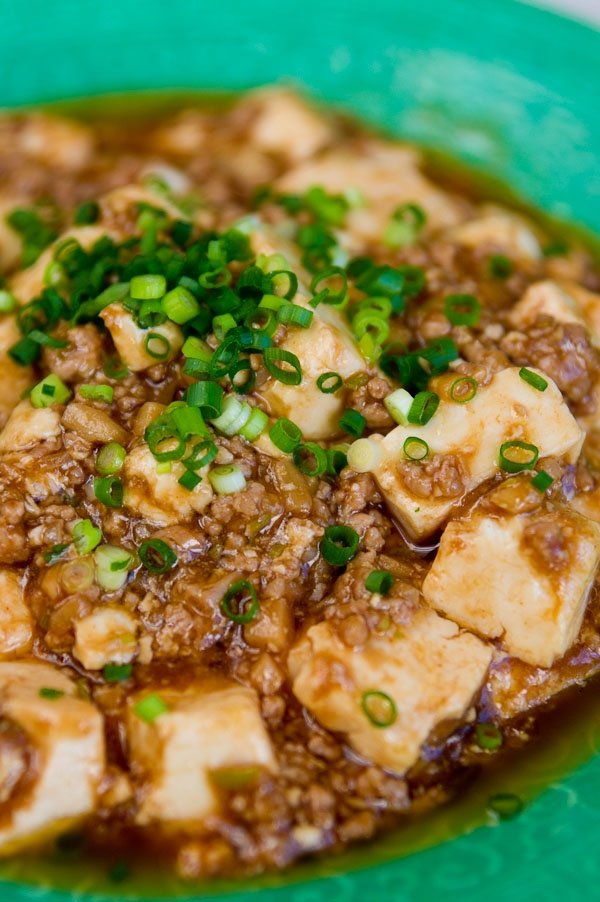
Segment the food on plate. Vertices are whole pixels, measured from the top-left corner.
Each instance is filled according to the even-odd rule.
[[[302,856],[340,849],[450,800],[476,770],[532,738],[550,707],[600,669],[600,612],[596,582],[600,552],[600,271],[583,245],[567,245],[533,216],[478,195],[447,173],[434,171],[419,151],[320,110],[287,89],[257,90],[221,108],[200,105],[131,124],[115,116],[73,121],[41,112],[6,115],[0,123],[0,507],[0,856],[31,852],[80,834],[91,853],[153,857],[186,878],[280,870]]]

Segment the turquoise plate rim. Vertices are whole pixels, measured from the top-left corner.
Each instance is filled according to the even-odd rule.
[[[6,107],[115,92],[167,89],[238,90],[286,78],[307,88],[317,99],[331,102],[417,142],[437,148],[516,187],[518,193],[551,214],[600,232],[600,120],[596,86],[600,81],[600,33],[590,26],[511,0],[478,0],[477,21],[472,21],[470,0],[423,0],[417,5],[400,0],[373,0],[367,17],[361,0],[304,1],[300,18],[293,2],[230,0],[226,7],[171,0],[166,18],[162,0],[146,0],[142,17],[136,0],[95,4],[89,0],[56,0],[50,16],[43,0],[30,0],[26,14],[9,0],[0,0],[3,28],[0,39],[5,72],[0,101]],[[225,897],[241,901],[258,892],[262,899],[313,902],[331,895],[340,901],[378,898],[387,891],[396,900],[429,900],[443,892],[448,898],[499,900],[509,893],[516,899],[586,898],[598,877],[597,848],[600,838],[600,756],[596,755],[565,778],[550,786],[516,819],[493,828],[485,827],[407,857],[367,866],[359,851],[330,859],[326,876],[302,880],[302,874],[268,880],[261,886],[251,879],[226,890],[189,887],[188,900]],[[49,890],[0,880],[2,902],[113,901],[115,895]],[[590,753],[600,750],[600,731],[590,723]],[[129,898],[126,884],[115,889],[117,899]]]

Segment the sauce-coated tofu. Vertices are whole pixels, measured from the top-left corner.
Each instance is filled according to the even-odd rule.
[[[549,316],[561,323],[579,323],[588,329],[593,342],[596,346],[600,345],[600,295],[590,291],[573,282],[545,280],[531,285],[509,313],[509,322],[516,328],[523,328],[533,324],[539,315]]]
[[[185,690],[157,690],[169,709],[150,723],[141,719],[135,711],[136,705],[147,693],[131,698],[127,719],[127,728],[131,761],[137,773],[143,777],[137,821],[142,824],[158,821],[181,822],[199,822],[219,809],[218,796],[210,778],[211,771],[221,768],[254,766],[271,771],[276,771],[275,757],[260,712],[256,695],[252,690],[233,683],[224,683],[211,686],[198,686]]]
[[[0,659],[11,658],[24,653],[29,649],[33,639],[31,614],[24,600],[20,576],[16,571],[5,568],[0,568]]]
[[[326,622],[313,626],[291,651],[289,661],[294,693],[302,704],[328,729],[346,734],[350,745],[363,757],[397,773],[403,773],[415,763],[419,756],[421,747],[433,729],[448,721],[450,733],[452,722],[464,716],[483,682],[492,654],[490,646],[424,607],[419,607],[392,639],[372,636],[363,648],[350,648],[341,641]],[[364,692],[384,691],[396,706],[397,717],[390,726],[383,728],[371,724],[362,706]]]
[[[480,387],[472,400],[463,404],[442,400],[436,413],[425,426],[398,426],[380,440],[381,456],[373,473],[391,510],[413,539],[421,539],[431,534],[442,525],[463,496],[499,471],[499,448],[505,441],[518,440],[533,444],[538,448],[540,458],[552,456],[563,457],[571,464],[577,460],[583,439],[583,433],[568,408],[555,384],[547,377],[548,387],[541,392],[533,388],[520,377],[518,368],[507,368],[494,376],[488,386]],[[404,459],[403,444],[411,436],[419,437],[427,442],[432,455],[456,455],[464,467],[464,492],[454,497],[435,496],[419,497],[407,489],[398,464]]]
[[[600,556],[600,525],[567,508],[531,513],[495,515],[487,510],[477,509],[468,517],[451,521],[444,532],[437,556],[423,586],[424,597],[431,606],[463,626],[491,639],[499,639],[510,654],[536,666],[548,667],[568,650],[578,635]]]

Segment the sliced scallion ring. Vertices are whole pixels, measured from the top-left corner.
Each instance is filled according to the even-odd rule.
[[[455,380],[450,387],[450,396],[453,401],[457,403],[465,403],[473,399],[477,393],[478,385],[477,381],[473,377],[464,376]]]
[[[379,728],[386,728],[392,725],[397,719],[397,708],[395,703],[391,697],[386,693],[380,690],[369,690],[363,693],[361,700],[361,707],[366,717],[373,726]]]
[[[535,445],[525,442],[517,440],[511,440],[503,443],[500,448],[499,457],[499,464],[502,469],[510,473],[516,473],[526,470],[530,470],[534,468],[539,456],[539,449]]]
[[[334,566],[343,566],[349,562],[356,554],[358,550],[360,542],[360,538],[357,532],[351,527],[344,525],[335,525],[326,528],[323,536],[320,542],[320,550],[325,560],[330,564]]]
[[[255,588],[249,580],[237,580],[229,586],[222,599],[220,605],[222,613],[230,620],[237,624],[247,624],[254,620],[257,616],[260,608]]]
[[[429,446],[426,441],[416,436],[410,436],[404,441],[403,448],[403,452],[406,458],[412,461],[421,461],[427,458],[430,451]]]
[[[147,539],[139,545],[138,553],[144,567],[150,572],[160,574],[164,574],[174,566],[177,562],[177,555],[169,545],[161,539]]]

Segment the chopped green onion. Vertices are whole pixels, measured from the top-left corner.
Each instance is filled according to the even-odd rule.
[[[182,349],[182,353],[185,357],[197,360],[201,360],[209,363],[213,353],[208,345],[202,340],[195,336],[189,336],[184,343]]]
[[[405,426],[408,422],[408,416],[414,402],[414,398],[409,392],[402,388],[396,390],[384,398],[384,405],[393,419],[400,424]]]
[[[69,342],[66,340],[57,339],[51,336],[46,333],[36,329],[33,329],[27,333],[27,338],[42,346],[60,349],[65,348],[69,346]]]
[[[147,354],[151,357],[157,360],[166,360],[171,350],[171,343],[165,336],[157,332],[149,332],[144,341],[144,347]]]
[[[238,580],[231,584],[223,596],[220,605],[222,613],[229,619],[238,624],[247,624],[256,618],[259,612],[259,604],[255,588],[252,583],[246,580]]]
[[[229,371],[229,377],[233,386],[238,393],[247,394],[253,389],[256,381],[256,373],[252,368],[250,360],[246,358],[239,358],[231,367]],[[242,374],[241,378],[238,377]]]
[[[102,476],[107,476],[112,475],[120,471],[125,461],[127,455],[123,446],[116,442],[110,442],[102,447],[98,453],[95,464],[97,472]]]
[[[219,494],[234,494],[246,488],[246,480],[244,474],[238,466],[233,464],[214,467],[208,474],[208,478],[215,491]]]
[[[142,720],[147,723],[153,723],[159,717],[168,712],[169,708],[167,704],[158,693],[151,693],[136,703],[133,709],[136,715]]]
[[[317,387],[322,393],[331,394],[337,392],[343,385],[343,379],[337,372],[327,372],[320,375],[316,381]]]
[[[274,423],[269,432],[270,439],[277,448],[286,453],[293,452],[294,449],[302,439],[302,431],[297,425],[287,418],[281,417]]]
[[[160,574],[164,574],[176,564],[178,559],[176,554],[170,546],[162,540],[158,539],[148,539],[141,543],[138,552],[141,561],[145,568],[150,572]]]
[[[298,278],[291,270],[283,269],[270,270],[272,285],[272,289],[275,293],[275,295],[291,301],[295,296],[298,290]]]
[[[285,384],[292,385],[297,385],[301,383],[302,379],[302,368],[297,356],[294,354],[281,348],[273,347],[269,347],[264,350],[263,357],[264,364],[272,377]],[[288,369],[278,364],[281,364],[287,364]]]
[[[127,579],[129,569],[133,563],[133,556],[124,549],[113,545],[101,545],[94,550],[94,556],[97,572],[97,583],[107,591],[116,591],[122,588]]]
[[[30,400],[33,407],[38,408],[45,408],[55,404],[65,404],[71,396],[71,392],[56,374],[51,374],[47,376],[32,389],[30,395]]]
[[[381,454],[381,449],[379,445],[370,438],[361,438],[351,444],[347,456],[349,466],[357,472],[363,473],[372,471],[378,464]]]
[[[391,589],[395,579],[389,570],[382,569],[384,570],[373,570],[367,577],[365,581],[365,586],[368,591],[384,595],[387,595]]]
[[[83,384],[79,386],[79,393],[82,398],[86,400],[99,401],[110,404],[113,400],[114,396],[114,389],[112,386],[101,384],[94,385],[90,384]]]
[[[405,441],[403,445],[403,452],[406,458],[413,461],[423,461],[429,454],[430,450],[426,441],[416,436],[410,436]]]
[[[95,527],[91,520],[87,519],[83,519],[76,522],[72,527],[71,532],[75,548],[78,554],[83,555],[89,554],[92,551],[99,545],[102,539],[102,532],[99,528]]]
[[[194,445],[188,457],[183,460],[184,465],[191,470],[196,470],[201,469],[211,463],[216,457],[218,453],[218,448],[214,441],[210,440],[204,440]]]
[[[457,326],[461,325],[474,326],[479,322],[481,310],[480,304],[475,296],[468,294],[452,294],[445,297],[444,308],[445,315],[451,324]]]
[[[337,477],[348,464],[347,453],[349,449],[349,445],[344,445],[343,447],[339,446],[332,447],[326,451],[327,457],[327,463],[326,474]]]
[[[391,697],[385,692],[378,690],[369,690],[363,693],[361,700],[361,707],[366,717],[373,726],[379,728],[386,728],[392,725],[397,719],[397,708],[395,703]]]
[[[41,687],[38,694],[42,698],[48,700],[56,700],[65,696],[64,690],[59,690],[54,688],[48,687]]]
[[[413,203],[407,203],[397,207],[383,235],[383,241],[389,247],[403,247],[412,244],[422,230],[426,222],[426,215],[422,207]]]
[[[488,263],[489,272],[494,278],[501,279],[506,279],[512,274],[513,268],[512,261],[507,256],[499,254],[494,254],[489,258]]]
[[[164,312],[160,299],[143,300],[137,312],[137,322],[140,328],[145,329],[158,327],[164,323],[167,318]]]
[[[502,733],[496,724],[492,723],[477,723],[475,727],[475,735],[477,743],[481,748],[488,750],[495,750],[501,747],[503,743],[503,737]]]
[[[548,490],[555,480],[550,474],[543,470],[539,470],[531,480],[532,486],[539,492],[543,494]]]
[[[477,393],[478,387],[477,381],[471,377],[464,376],[457,379],[452,383],[450,390],[450,396],[453,401],[457,403],[465,403],[473,399]]]
[[[515,817],[522,812],[524,805],[523,801],[516,795],[511,793],[499,793],[490,797],[488,801],[488,809],[502,820],[511,819]]]
[[[180,459],[186,451],[185,439],[182,439],[172,418],[168,416],[161,416],[147,426],[144,435],[152,455],[160,462]]]
[[[301,472],[306,475],[311,477],[320,476],[326,471],[328,461],[326,451],[316,443],[312,442],[299,443],[294,449],[292,455],[294,463]]]
[[[375,344],[381,345],[389,338],[390,330],[389,320],[379,312],[365,308],[358,313],[352,320],[352,330],[356,338],[360,340],[368,335]]]
[[[104,372],[107,377],[114,380],[119,380],[125,378],[129,375],[129,371],[120,359],[115,355],[106,359],[103,368]]]
[[[133,665],[130,663],[119,664],[115,663],[108,663],[103,668],[103,676],[106,681],[112,683],[124,682],[131,677],[133,670]]]
[[[103,504],[108,507],[115,508],[120,508],[123,503],[124,492],[123,485],[119,477],[112,475],[103,477],[96,477],[93,483],[95,497]]]
[[[207,417],[212,418],[219,417],[223,407],[224,392],[221,386],[214,382],[209,380],[193,383],[186,391],[185,398],[188,404],[202,409]]]
[[[215,336],[220,342],[224,339],[226,334],[237,326],[236,321],[232,315],[228,313],[224,313],[214,317],[212,321],[212,329]]]
[[[350,527],[345,525],[335,525],[326,528],[320,543],[321,552],[325,560],[330,564],[336,566],[342,566],[348,563],[355,555],[358,550],[360,539],[358,533]]]
[[[502,469],[510,473],[516,473],[525,470],[533,469],[538,459],[539,454],[539,450],[535,445],[521,441],[515,440],[503,442],[500,448],[499,457],[499,464]]]
[[[45,562],[52,565],[60,559],[66,550],[70,547],[70,543],[55,544],[43,555]]]
[[[429,422],[437,410],[440,400],[437,394],[429,391],[423,391],[418,393],[415,397],[407,416],[408,422],[415,425],[424,425]]]
[[[232,436],[238,433],[249,420],[251,413],[251,408],[247,402],[238,400],[234,395],[228,395],[225,399],[222,406],[222,410],[219,416],[211,419],[212,425],[225,435]]]
[[[239,431],[239,435],[251,442],[256,441],[261,434],[265,431],[269,421],[268,415],[258,407],[253,407],[249,418],[243,427]]]
[[[4,314],[12,312],[16,309],[17,302],[14,296],[8,290],[2,289],[0,292],[0,314]]]
[[[310,284],[310,290],[317,298],[324,290],[326,294],[322,299],[325,303],[336,306],[343,305],[347,298],[347,274],[343,268],[335,266],[331,266],[315,274]],[[316,306],[314,297],[311,302],[311,306]]]
[[[100,215],[100,209],[99,204],[95,201],[86,201],[78,206],[74,214],[74,224],[79,225],[87,225],[96,223]]]
[[[277,312],[277,320],[281,323],[287,325],[296,325],[302,328],[309,328],[312,322],[314,315],[313,311],[307,309],[296,304],[286,303],[281,306]]]
[[[178,483],[188,491],[192,491],[202,482],[202,477],[192,470],[187,468],[182,475],[178,478]]]
[[[135,299],[143,300],[160,299],[165,295],[167,285],[165,276],[158,274],[134,276],[131,280],[129,290],[130,296]]]
[[[541,392],[545,391],[548,386],[548,382],[540,375],[524,367],[519,370],[519,376],[528,384],[535,389]]]
[[[365,417],[359,412],[351,408],[344,412],[342,416],[339,420],[339,425],[342,430],[356,438],[360,437],[366,426],[367,422]]]
[[[193,436],[206,436],[210,435],[210,431],[199,408],[187,405],[173,409],[170,413],[171,418],[176,427],[178,432],[182,439],[187,439]]]

